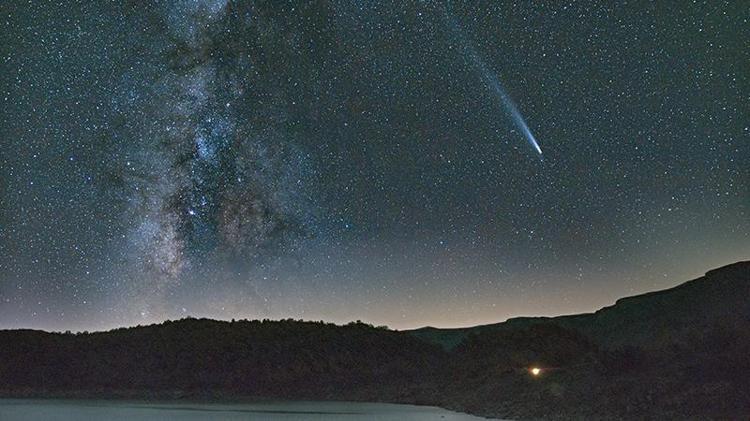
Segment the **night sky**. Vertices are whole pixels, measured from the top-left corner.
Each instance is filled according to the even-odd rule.
[[[589,3],[540,2],[328,1],[311,2],[198,0],[187,1],[13,1],[0,4],[0,328],[30,327],[52,330],[95,330],[188,317],[320,319],[340,323],[356,319],[400,329],[429,325],[447,327],[496,322],[518,315],[550,315],[595,310],[623,296],[669,287],[721,265],[750,257],[750,61],[748,9],[745,1]]]

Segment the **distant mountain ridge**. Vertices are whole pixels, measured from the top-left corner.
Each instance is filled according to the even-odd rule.
[[[448,349],[455,347],[469,335],[499,329],[520,328],[539,323],[553,323],[576,330],[603,346],[616,348],[625,345],[649,346],[659,342],[683,339],[693,331],[708,328],[714,319],[729,323],[746,324],[750,321],[750,261],[742,261],[709,271],[704,276],[681,284],[671,288],[618,299],[615,304],[591,313],[550,317],[516,317],[500,323],[465,328],[445,329],[430,327],[407,331],[427,341],[439,344]]]
[[[669,289],[626,298],[594,313],[568,316],[512,319],[502,323],[461,329],[426,328],[400,332],[356,322],[341,326],[320,322],[286,321],[223,321],[192,319],[93,333],[68,334],[26,330],[0,330],[0,397],[122,397],[156,399],[299,399],[376,401],[435,405],[486,416],[527,419],[744,419],[750,410],[750,262],[741,262],[708,272],[705,276]],[[532,366],[541,368],[538,377],[529,373]]]

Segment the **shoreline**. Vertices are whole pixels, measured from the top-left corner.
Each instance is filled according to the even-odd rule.
[[[97,394],[89,392],[64,392],[52,394],[32,393],[21,394],[0,392],[0,401],[38,401],[82,403],[88,403],[95,407],[97,402],[105,403],[140,404],[176,404],[223,405],[244,405],[259,404],[263,405],[292,403],[299,404],[325,403],[340,404],[370,404],[419,407],[437,409],[484,419],[502,419],[435,404],[404,401],[363,400],[310,398],[300,399],[235,395],[218,396],[214,394],[192,394],[180,391],[166,392],[148,395],[141,393],[120,391],[116,393],[104,394]]]

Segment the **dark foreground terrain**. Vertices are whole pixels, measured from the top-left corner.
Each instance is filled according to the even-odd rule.
[[[355,322],[343,327],[320,322],[284,321],[222,321],[191,319],[97,333],[69,334],[24,330],[0,331],[0,397],[139,397],[160,398],[342,400],[410,403],[436,405],[481,415],[512,418],[655,419],[747,419],[750,413],[750,262],[741,262],[708,272],[705,276],[667,290],[621,299],[614,305],[589,314],[548,318],[518,318],[502,323],[463,329],[426,328],[402,333]],[[532,376],[528,370],[532,365],[543,368],[539,376]]]

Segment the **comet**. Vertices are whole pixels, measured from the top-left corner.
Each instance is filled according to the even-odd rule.
[[[507,93],[496,74],[485,62],[464,34],[459,24],[451,15],[446,7],[444,10],[444,15],[447,25],[451,32],[458,41],[458,45],[462,49],[465,56],[472,65],[478,72],[482,80],[485,84],[491,90],[519,128],[528,142],[540,156],[542,151],[536,139],[529,128],[522,115],[515,104]]]

